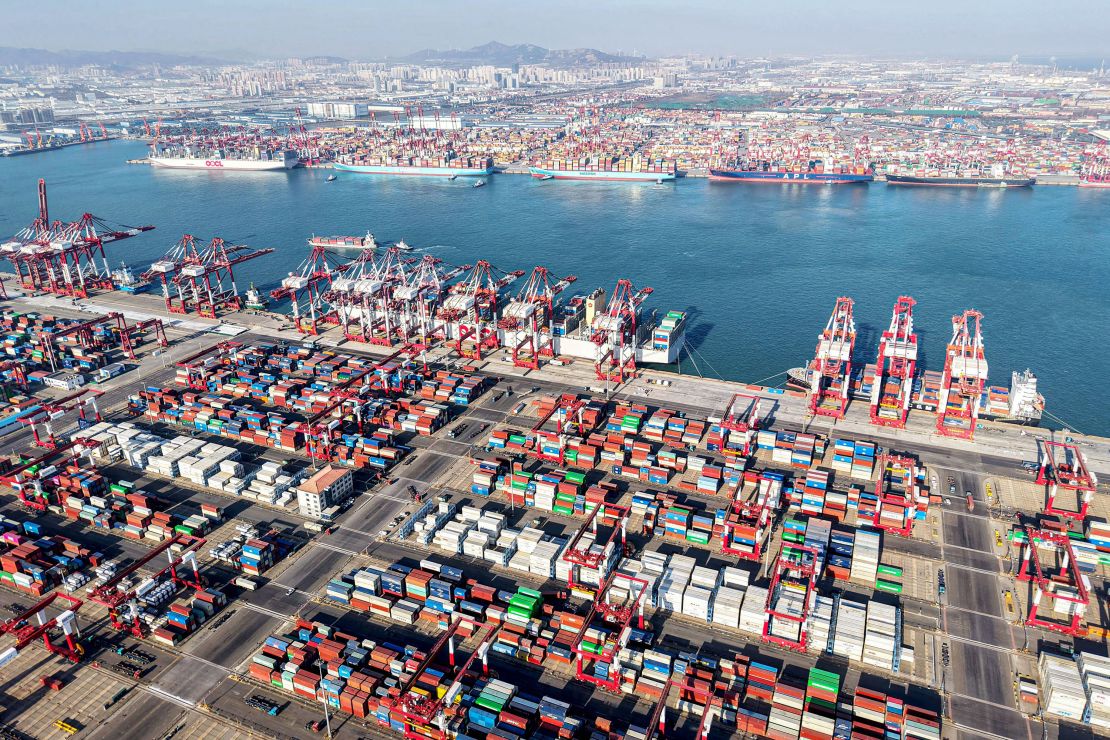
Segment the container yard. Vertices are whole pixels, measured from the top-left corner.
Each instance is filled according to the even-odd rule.
[[[246,334],[177,349],[173,364],[72,429],[81,407],[68,408],[49,431],[19,430],[29,449],[6,467],[4,590],[36,600],[57,591],[87,603],[74,620],[82,628],[95,609],[125,660],[70,654],[157,688],[202,657],[226,669],[201,695],[214,720],[293,728],[319,721],[325,704],[338,734],[453,736],[691,736],[704,732],[765,737],[951,737],[972,726],[1017,733],[1029,723],[1102,727],[1102,616],[1092,604],[1110,572],[1109,506],[1084,452],[1074,444],[1037,443],[1029,474],[1015,462],[968,471],[959,446],[940,460],[929,445],[985,445],[915,419],[940,416],[910,403],[913,353],[912,299],[900,299],[859,390],[851,366],[831,367],[854,336],[851,300],[841,299],[819,339],[814,367],[825,381],[808,393],[731,386],[718,405],[668,401],[581,391],[569,372],[598,383],[598,370],[563,364],[549,340],[578,333],[569,318],[613,332],[617,361],[599,366],[611,383],[649,387],[650,371],[621,374],[621,322],[647,294],[618,284],[616,303],[596,295],[560,302],[574,278],[555,279],[538,267],[517,294],[505,295],[517,275],[486,266],[465,268],[425,295],[422,333],[403,338],[388,313],[318,323],[321,337],[341,336],[343,348],[305,344],[295,329],[280,340]],[[965,387],[983,344],[961,314],[941,386]],[[858,419],[871,434],[798,426],[771,416],[777,404],[791,401],[814,418]],[[317,472],[351,470],[354,487],[305,510],[300,495]],[[32,337],[69,326],[65,317],[13,316],[8,320]],[[319,319],[360,304],[338,297],[347,269],[321,295]],[[664,343],[683,317],[670,314],[647,336]],[[1005,633],[1024,631],[1035,651],[1011,651]],[[92,326],[106,354],[122,335]],[[136,362],[143,363],[157,344],[135,342]],[[88,535],[50,535],[70,521]],[[971,408],[936,403],[964,420]],[[51,345],[62,361],[69,344],[64,336]],[[446,266],[421,264],[426,276],[444,274]],[[891,428],[911,435],[891,448]],[[1020,524],[995,514],[1024,511]],[[1013,560],[1013,575],[990,565]]]

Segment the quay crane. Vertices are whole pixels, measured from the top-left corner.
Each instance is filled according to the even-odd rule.
[[[398,285],[403,285],[407,278],[406,267],[414,261],[404,258],[399,247],[391,246],[376,260],[375,249],[369,248],[363,251],[344,274],[333,281],[331,289],[323,297],[335,309],[342,325],[345,338],[380,346],[392,346],[396,328],[394,291]]]
[[[913,327],[913,308],[916,302],[911,296],[900,296],[894,307],[890,326],[881,336],[870,399],[870,417],[873,424],[898,428],[905,427],[912,395],[918,350],[917,337]]]
[[[242,300],[238,292],[232,266],[272,253],[273,249],[255,249],[242,245],[232,245],[215,236],[207,246],[201,248],[193,235],[186,234],[159,260],[154,262],[142,276],[146,280],[160,279],[167,310],[172,313],[187,314],[194,311],[203,317],[216,319],[220,310],[241,310]],[[176,303],[173,295],[176,291]]]
[[[595,374],[597,379],[621,383],[637,376],[636,355],[637,325],[641,304],[654,291],[650,286],[636,290],[629,279],[619,279],[604,312],[596,317],[590,329],[590,340],[596,345]]]
[[[442,303],[439,314],[441,319],[450,324],[456,324],[457,335],[453,346],[459,357],[481,361],[484,352],[494,351],[500,347],[496,322],[498,317],[498,298],[501,290],[523,275],[524,271],[502,272],[483,259],[476,263],[469,276],[450,287],[450,294]]]
[[[38,181],[39,214],[33,222],[0,246],[0,254],[7,258],[15,269],[17,279],[23,289],[79,298],[87,298],[91,289],[112,290],[114,286],[104,249],[106,244],[128,238],[153,229],[153,225],[135,226],[111,224],[87,212],[74,222],[50,221],[45,179]]]
[[[848,406],[852,354],[856,337],[856,330],[853,315],[853,299],[846,297],[838,297],[833,312],[819,338],[814,359],[809,366],[809,409],[811,414],[842,419]]]
[[[548,268],[538,265],[532,272],[528,280],[515,299],[505,306],[497,326],[503,330],[507,345],[512,347],[513,366],[539,370],[541,357],[554,357],[554,340],[551,331],[555,297],[576,281],[578,277],[571,275],[552,283]],[[510,333],[516,337],[510,341]]]
[[[288,298],[291,302],[293,323],[299,334],[318,335],[322,325],[341,323],[337,311],[332,307],[325,307],[323,296],[330,290],[334,280],[351,268],[352,264],[319,245],[313,244],[309,255],[296,270],[283,279],[279,287],[271,291],[271,298],[276,301]]]
[[[953,332],[952,337],[946,348],[946,356],[937,406],[936,430],[942,435],[972,440],[975,433],[981,401],[988,375],[988,368],[981,331],[982,312],[974,310],[968,310],[952,318]]]
[[[394,287],[393,295],[397,317],[397,330],[401,340],[413,347],[415,352],[421,352],[430,347],[437,335],[445,336],[443,326],[435,324],[437,311],[449,289],[448,282],[474,268],[470,264],[446,268],[441,259],[426,254],[413,270],[409,271],[406,283]]]

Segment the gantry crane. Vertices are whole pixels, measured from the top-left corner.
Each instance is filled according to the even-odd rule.
[[[1045,513],[1051,515],[1082,521],[1086,518],[1091,500],[1097,488],[1098,482],[1097,476],[1090,470],[1082,453],[1075,444],[1041,440],[1038,444],[1039,459],[1036,483],[1045,486],[1046,496]],[[1077,498],[1078,512],[1056,507],[1056,499],[1060,488],[1075,491]]]
[[[1025,541],[1022,545],[1021,563],[1015,576],[1017,580],[1031,582],[1033,591],[1029,603],[1029,613],[1025,621],[1025,625],[1043,628],[1075,637],[1081,636],[1085,633],[1084,617],[1091,598],[1085,582],[1086,577],[1079,567],[1069,534],[1065,531],[1056,531],[1024,527]],[[1057,567],[1046,572],[1039,554],[1039,548],[1053,549],[1058,559]],[[1048,597],[1046,605],[1052,613],[1065,615],[1065,620],[1049,619],[1039,616],[1042,599]]]
[[[575,533],[561,555],[561,559],[570,565],[568,569],[568,586],[572,589],[577,587],[575,573],[578,567],[598,570],[599,583],[604,583],[608,575],[604,570],[605,550],[612,544],[619,547],[618,555],[622,557],[627,546],[627,526],[631,510],[625,506],[602,501],[598,503],[589,514],[585,523]],[[611,532],[605,542],[597,542],[599,516],[612,521]],[[594,538],[593,546],[597,548],[597,552],[591,552],[591,548],[580,549],[579,544],[587,531],[591,532]]]
[[[621,676],[618,655],[630,640],[631,624],[635,618],[639,630],[644,630],[644,603],[648,590],[647,580],[615,571],[611,576],[603,577],[596,597],[590,603],[590,608],[574,640],[572,649],[575,655],[575,679],[594,684],[614,693],[620,693]],[[582,645],[586,633],[596,621],[600,620],[607,635],[597,652],[586,650]],[[631,602],[613,603],[612,590],[619,580],[631,597]],[[596,675],[596,671],[587,672],[587,660],[611,666],[604,677]]]
[[[497,326],[504,332],[506,346],[512,347],[513,364],[517,367],[539,370],[541,357],[555,357],[554,340],[551,329],[555,297],[578,279],[572,275],[552,283],[548,267],[536,266],[515,299],[506,305]]]
[[[590,329],[592,342],[596,345],[595,372],[597,380],[611,381],[619,384],[637,376],[636,350],[638,319],[643,301],[653,292],[653,288],[647,287],[636,290],[629,279],[619,279],[604,312],[596,317]]]
[[[875,495],[876,499],[872,523],[876,528],[907,537],[911,535],[919,503],[927,504],[928,498],[924,497],[920,488],[916,461],[911,457],[885,452],[879,458],[876,466],[879,472],[875,485]]]
[[[900,296],[894,307],[890,326],[881,336],[870,399],[870,417],[873,424],[898,428],[905,428],[912,396],[918,350],[917,337],[913,325],[913,308],[916,302],[911,296]]]
[[[646,725],[643,740],[653,740],[656,735],[665,736],[667,719],[666,714],[667,701],[671,691],[676,688],[685,693],[704,700],[700,722],[694,740],[708,740],[713,721],[724,714],[726,700],[733,707],[740,705],[738,698],[735,694],[718,695],[716,686],[707,687],[688,681],[684,675],[680,678],[672,674],[666,681],[659,698]]]
[[[217,355],[216,362],[225,353],[241,347],[240,343],[232,341],[226,341],[209,346],[181,359],[176,363],[177,367],[185,370],[187,376],[184,385],[192,390],[207,390],[207,386],[203,383],[205,374],[203,371],[208,361],[206,358],[213,354]]]
[[[185,234],[163,258],[153,263],[143,275],[145,279],[160,278],[167,310],[173,313],[187,314],[192,310],[207,318],[217,318],[220,310],[238,310],[242,308],[242,300],[238,292],[232,266],[272,253],[273,248],[256,249],[242,245],[230,245],[218,236],[202,249],[193,235]],[[170,291],[176,291],[176,303]]]
[[[446,336],[443,326],[437,323],[436,316],[441,303],[448,290],[449,282],[474,267],[470,265],[446,267],[441,259],[426,254],[413,270],[409,270],[407,282],[394,288],[393,297],[397,312],[397,330],[401,340],[411,345],[418,353],[428,348],[436,338]]]
[[[936,428],[941,435],[969,439],[973,439],[977,424],[982,396],[988,377],[988,368],[981,331],[982,314],[975,310],[967,310],[952,318],[953,330],[952,337],[946,349],[946,358],[938,398]]]
[[[722,446],[722,455],[748,457],[754,453],[756,436],[763,421],[760,412],[762,399],[756,395],[736,393],[732,396],[722,416],[720,427],[729,433],[726,442],[739,443],[740,447],[732,447]]]
[[[808,644],[808,622],[816,592],[819,554],[816,547],[784,543],[774,565],[765,608],[768,617],[764,620],[762,635],[763,641],[794,651],[805,652]],[[798,637],[794,638],[774,633],[774,620],[798,625]]]
[[[205,587],[196,560],[196,554],[205,543],[206,539],[179,533],[165,540],[138,559],[116,572],[109,580],[93,589],[89,594],[90,600],[107,608],[112,627],[118,630],[126,630],[136,637],[142,638],[145,632],[134,601],[140,594],[130,590],[126,591],[120,590],[119,585],[129,576],[164,553],[168,556],[169,564],[149,579],[156,582],[168,574],[175,585],[200,590]],[[181,565],[189,565],[193,578],[178,573]],[[120,607],[129,604],[128,615],[121,614]],[[175,556],[173,550],[176,545],[182,548]]]
[[[78,427],[83,430],[91,424],[102,420],[97,404],[97,398],[104,393],[100,390],[85,388],[59,399],[42,399],[37,401],[40,408],[36,413],[19,418],[22,424],[31,427],[35,445],[53,450],[57,448],[60,443],[54,432],[53,421],[73,410],[78,410]],[[41,423],[46,428],[46,437],[40,436],[38,427]],[[88,406],[92,407],[91,420],[86,412]]]
[[[59,467],[65,467],[65,462],[53,462],[59,457],[72,451],[72,462],[77,462],[81,456],[100,445],[99,441],[78,437],[74,437],[63,443],[56,444],[43,454],[15,464],[5,458],[0,475],[0,482],[16,491],[21,503],[28,508],[40,512],[46,511],[49,506],[61,503],[55,497],[56,491],[43,489],[44,478],[48,480]]]
[[[856,337],[856,330],[853,314],[853,299],[841,296],[837,298],[834,309],[817,342],[815,356],[809,366],[810,393],[809,408],[811,414],[839,419],[843,418],[848,405],[852,354]]]
[[[474,266],[469,276],[451,286],[450,295],[443,301],[439,315],[449,325],[455,324],[456,338],[453,346],[458,356],[481,361],[484,352],[490,352],[500,347],[497,326],[499,296],[502,290],[523,275],[523,271],[503,272],[494,268],[488,261],[480,260]]]
[[[345,336],[350,341],[360,341],[380,346],[392,346],[397,332],[397,301],[394,296],[395,288],[408,282],[407,268],[413,261],[404,257],[399,247],[391,246],[376,260],[375,250],[365,249],[345,273],[333,281],[331,289],[323,296],[338,316]]]
[[[782,474],[766,470],[757,481],[754,499],[743,499],[743,484],[738,487],[721,532],[721,549],[723,553],[748,561],[761,562],[764,548],[773,526],[773,512],[778,502],[782,484]]]
[[[58,295],[87,298],[91,289],[110,290],[114,288],[104,249],[106,244],[128,238],[153,229],[151,225],[137,226],[113,225],[87,212],[75,222],[50,221],[45,180],[40,179],[38,184],[39,214],[32,224],[0,246],[0,251],[12,264],[22,287],[29,291],[43,291]],[[97,256],[102,264],[97,265]]]
[[[325,307],[323,297],[331,288],[334,279],[351,268],[351,264],[318,244],[313,244],[309,255],[299,266],[296,271],[283,278],[279,287],[271,291],[271,298],[275,300],[289,299],[291,303],[293,324],[299,333],[313,335],[318,334],[322,325],[341,323],[335,309]]]
[[[80,642],[80,632],[77,624],[76,615],[83,603],[80,599],[55,591],[22,612],[0,624],[0,633],[12,635],[16,638],[16,644],[0,652],[0,668],[10,662],[26,647],[41,636],[43,640],[43,646],[49,654],[57,655],[72,663],[79,663],[85,652],[84,647]],[[45,610],[59,600],[64,602],[69,606],[52,618],[44,619]],[[55,644],[51,638],[51,631],[61,628],[64,636],[64,644]],[[31,617],[36,617],[37,625],[30,622]]]
[[[541,416],[533,426],[529,435],[534,442],[530,453],[538,459],[562,465],[565,461],[566,446],[563,438],[569,435],[584,437],[593,429],[586,427],[583,410],[589,402],[585,399],[580,399],[575,395],[567,393],[561,395],[548,412]],[[551,417],[555,417],[555,430],[544,429]],[[558,453],[549,453],[545,451],[545,443],[558,449]]]

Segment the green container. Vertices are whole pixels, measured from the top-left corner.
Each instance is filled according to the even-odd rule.
[[[569,507],[560,505],[555,505],[553,508],[553,513],[554,513],[566,516],[573,516],[573,507]]]
[[[177,533],[191,535],[195,534],[193,528],[182,524],[183,525],[176,525],[173,530]]]
[[[709,540],[709,535],[704,532],[696,530],[688,530],[686,536],[686,540],[692,542],[699,544],[708,544]]]
[[[577,462],[578,452],[579,451],[572,449],[565,451],[565,457],[567,461],[572,462]]]
[[[484,695],[478,697],[475,704],[490,711],[497,713],[501,712],[505,702],[499,702]]]
[[[601,646],[594,643],[590,642],[584,640],[581,644],[581,647],[584,652],[588,652],[594,654],[601,654]]]
[[[900,567],[880,564],[877,568],[877,573],[894,577],[899,578],[903,577],[903,569]]]
[[[543,595],[539,592],[533,589],[528,588],[524,587],[520,587],[517,592],[519,595],[531,597],[535,600],[543,600]]]
[[[835,712],[837,703],[816,697],[807,697],[805,703],[807,709],[812,705],[823,708],[832,712]]]
[[[903,592],[903,586],[900,584],[882,580],[877,580],[875,586],[877,590],[879,590],[899,594]]]
[[[585,474],[580,472],[568,471],[565,475],[565,481],[580,484],[584,483],[585,478]],[[574,452],[575,456],[577,454],[575,450]]]
[[[532,610],[523,607],[515,606],[509,606],[507,613],[527,619],[531,618],[533,614]]]

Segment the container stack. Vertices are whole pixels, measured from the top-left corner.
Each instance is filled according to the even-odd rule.
[[[871,600],[867,608],[867,618],[862,663],[888,671],[897,670],[900,645],[900,610],[896,607]]]
[[[1079,667],[1074,660],[1065,658],[1042,652],[1039,659],[1040,680],[1045,712],[1080,722],[1084,721],[1087,710],[1087,697]]]
[[[1087,701],[1087,711],[1083,721],[1102,732],[1110,730],[1110,658],[1084,652],[1079,655],[1077,663],[1084,687]]]
[[[750,585],[745,592],[743,605],[740,611],[738,629],[756,635],[762,635],[764,624],[767,618],[766,606],[768,594],[767,589]]]
[[[855,532],[852,547],[852,555],[849,579],[854,583],[870,585],[876,583],[880,552],[881,535],[875,531],[858,527]]]
[[[834,599],[817,594],[810,618],[807,648],[810,652],[824,653],[829,652],[832,633],[832,624],[835,607]]]
[[[841,597],[837,603],[835,632],[833,636],[832,649],[833,654],[859,662],[863,659],[867,611],[867,605]]]

